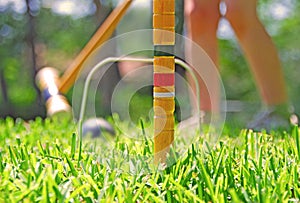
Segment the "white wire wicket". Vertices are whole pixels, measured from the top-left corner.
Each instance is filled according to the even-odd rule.
[[[80,137],[82,137],[81,132],[81,124],[83,121],[84,116],[86,108],[87,99],[90,83],[95,73],[101,68],[105,65],[109,63],[120,62],[125,61],[138,62],[149,63],[153,63],[154,59],[152,58],[143,58],[123,57],[108,57],[97,64],[91,69],[85,81],[83,92],[82,100],[80,108],[80,111],[78,123],[78,131],[80,135]],[[194,72],[190,66],[182,60],[176,58],[174,63],[182,67],[190,73],[196,85],[196,96],[198,108],[197,109],[197,115],[199,118],[199,127],[200,125],[200,109],[199,111],[200,103],[200,91],[196,76]],[[109,68],[112,67],[111,65]]]

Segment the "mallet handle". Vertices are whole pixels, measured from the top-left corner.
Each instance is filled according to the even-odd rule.
[[[59,91],[62,93],[66,93],[71,87],[74,84],[82,65],[87,58],[95,49],[106,41],[112,34],[114,30],[118,23],[124,15],[129,7],[133,0],[126,0],[118,6],[112,12],[92,37],[90,40],[78,55],[72,63],[66,70],[60,79],[59,86]]]

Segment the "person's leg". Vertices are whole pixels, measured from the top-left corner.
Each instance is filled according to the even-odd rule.
[[[288,120],[289,114],[287,106],[288,98],[285,86],[285,83],[278,54],[270,36],[269,36],[257,15],[256,8],[257,0],[225,0],[227,9],[226,16],[235,32],[241,46],[252,71],[263,102],[265,105],[266,109],[261,112],[253,121],[248,124],[248,127],[257,130],[259,130],[263,128],[269,130],[288,126]]]
[[[263,101],[267,105],[277,105],[286,103],[288,98],[285,87],[285,83],[279,58],[275,47],[270,37],[267,33],[264,27],[257,16],[256,9],[257,0],[225,0],[227,9],[226,16],[235,32],[241,46],[244,52],[253,73]]]
[[[185,0],[185,19],[187,30],[187,34],[188,38],[199,45],[210,57],[215,64],[218,65],[218,44],[216,34],[217,29],[220,16],[219,10],[219,6],[220,0]],[[200,76],[197,78],[199,82],[200,90],[200,106],[201,110],[208,112],[212,111],[214,106],[214,111],[219,111],[219,94],[219,83],[217,74],[210,77],[214,84],[213,87],[214,91],[211,92],[211,98],[210,96],[206,87],[206,86]],[[199,53],[195,51],[192,46],[186,46],[186,57],[188,61],[193,61],[198,58]],[[190,83],[194,89],[195,87],[190,76],[189,79]]]

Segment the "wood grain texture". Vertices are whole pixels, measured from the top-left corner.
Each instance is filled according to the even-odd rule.
[[[174,139],[174,125],[175,97],[174,99],[175,91],[175,56],[164,56],[164,54],[171,54],[169,53],[156,51],[155,53],[153,65],[154,65],[154,73],[153,77],[154,81],[154,98],[153,102],[154,112],[154,164],[166,163],[166,158]],[[163,48],[167,45],[175,45],[175,0],[153,0],[153,43],[156,50]]]

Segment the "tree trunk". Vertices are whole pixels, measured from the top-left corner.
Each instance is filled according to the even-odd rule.
[[[7,87],[6,82],[4,77],[4,73],[3,69],[0,69],[0,83],[2,95],[3,101],[5,106],[6,105],[8,104],[8,100]]]
[[[32,0],[26,0],[27,10],[28,20],[29,30],[28,30],[26,38],[27,44],[29,46],[31,55],[32,67],[31,71],[32,80],[32,84],[38,94],[40,92],[35,82],[35,78],[37,71],[36,55],[35,42],[36,37],[35,24],[35,19],[33,15],[32,14],[34,11],[31,10],[30,4]]]

